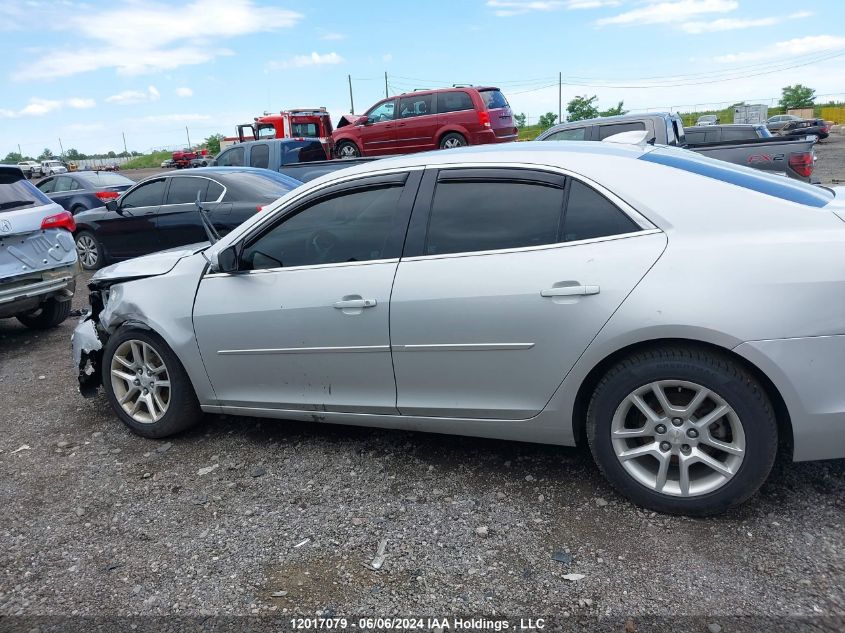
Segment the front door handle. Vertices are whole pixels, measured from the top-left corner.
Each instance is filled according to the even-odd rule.
[[[563,286],[555,287],[541,291],[540,294],[543,297],[580,296],[599,294],[601,288],[597,285],[572,285],[570,286]]]
[[[377,306],[377,300],[373,299],[348,299],[335,302],[332,306],[337,309],[362,308],[369,308]]]

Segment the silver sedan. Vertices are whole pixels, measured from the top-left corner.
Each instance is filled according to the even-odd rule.
[[[637,503],[660,511],[698,515],[717,513],[748,499],[766,480],[780,445],[796,460],[845,458],[845,195],[666,147],[576,142],[564,144],[532,143],[459,149],[383,160],[337,172],[294,190],[215,243],[155,254],[102,269],[92,280],[91,312],[73,334],[82,393],[90,396],[102,385],[120,421],[150,439],[172,435],[199,421],[203,412],[374,426],[565,445],[588,442],[599,467],[617,489]]]

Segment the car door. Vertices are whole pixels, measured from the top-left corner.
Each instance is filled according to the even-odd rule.
[[[231,210],[231,204],[225,209],[220,208],[221,201],[225,193],[225,188],[220,182],[208,177],[178,174],[170,177],[164,201],[155,215],[156,230],[161,250],[209,240],[203,227],[196,204],[198,195],[212,222],[216,213]]]
[[[163,201],[166,185],[166,178],[155,178],[143,182],[130,189],[116,201],[118,210],[107,211],[98,222],[97,237],[106,249],[110,257],[116,259],[126,259],[162,250],[163,247],[156,229],[156,215]]]
[[[396,394],[389,340],[389,298],[415,193],[421,174],[420,170],[358,179],[321,188],[276,218],[261,224],[240,243],[239,270],[232,274],[207,274],[201,281],[195,301],[194,328],[205,366],[220,404],[239,408],[395,413]]]
[[[360,138],[364,155],[370,156],[391,154],[396,152],[396,124],[395,119],[396,99],[391,99],[382,102],[373,107],[367,114],[368,120],[360,129]]]
[[[399,98],[398,115],[396,122],[396,151],[400,153],[418,151],[436,148],[436,135],[438,123],[434,105],[435,94],[423,94]]]
[[[663,251],[666,237],[611,194],[562,175],[527,169],[458,168],[427,171],[416,203],[403,257],[398,267],[391,302],[390,328],[397,388],[397,406],[401,414],[440,417],[526,419],[539,413],[596,334]]]

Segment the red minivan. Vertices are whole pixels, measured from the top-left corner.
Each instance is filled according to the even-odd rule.
[[[376,103],[362,116],[348,115],[342,118],[336,130],[332,133],[333,155],[340,158],[410,153],[435,149],[515,141],[519,135],[513,121],[512,111],[505,97],[498,88],[472,86],[412,92],[392,97]]]

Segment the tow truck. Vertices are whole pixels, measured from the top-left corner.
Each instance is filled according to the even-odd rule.
[[[299,108],[281,111],[277,114],[266,113],[260,117],[255,117],[253,123],[246,123],[237,126],[237,134],[239,142],[284,138],[318,138],[323,145],[327,155],[331,155],[330,139],[333,129],[329,113],[325,107],[318,108]]]

